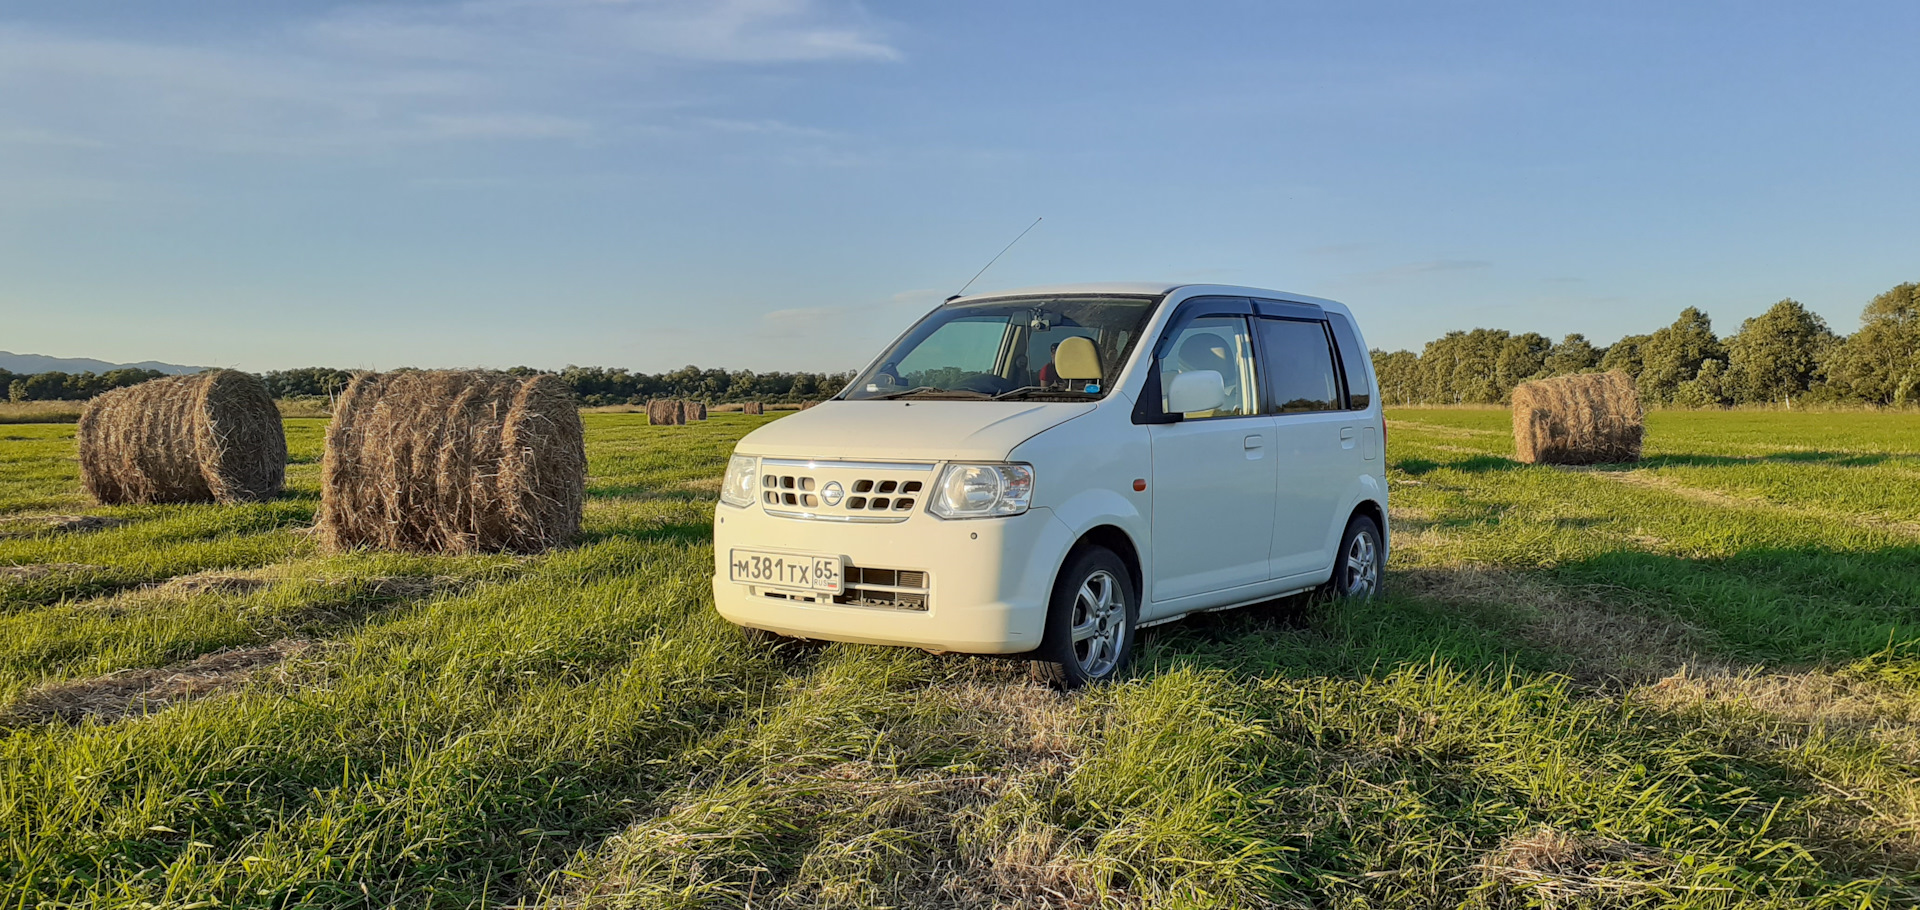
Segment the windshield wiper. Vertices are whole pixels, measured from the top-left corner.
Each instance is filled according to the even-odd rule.
[[[1052,389],[1042,386],[1029,386],[1019,388],[993,396],[993,400],[1011,400],[1023,398],[1050,396],[1060,396],[1074,398],[1085,398],[1089,399],[1098,398],[1098,394],[1079,390],[1065,389]]]
[[[949,390],[931,386],[922,386],[906,390],[867,397],[863,400],[891,400],[905,398],[911,396],[942,397],[952,397],[985,399],[991,397],[984,393],[967,390]]]

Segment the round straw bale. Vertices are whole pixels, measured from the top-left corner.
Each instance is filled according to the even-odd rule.
[[[680,401],[667,399],[650,400],[647,406],[650,424],[656,426],[680,425],[684,423],[684,411]]]
[[[689,423],[707,420],[707,410],[704,402],[688,400],[681,402],[684,422]]]
[[[103,393],[86,404],[77,427],[81,479],[85,489],[104,504],[210,502],[235,503],[265,500],[278,494],[283,486],[287,452],[282,419],[266,386],[258,376],[234,370],[216,370],[182,376],[166,377]]]
[[[586,469],[584,435],[575,397],[565,382],[553,375],[522,377],[490,371],[400,371],[357,376],[338,400],[326,440],[318,536],[324,547],[336,551],[365,546],[417,552],[534,552],[562,544],[578,531],[583,511]]]
[[[1639,461],[1644,431],[1644,414],[1632,379],[1620,371],[1580,374],[1522,383],[1512,393],[1513,425],[1517,457],[1521,462],[1575,465]]]
[[[760,402],[748,402],[743,405],[743,414],[748,415],[758,416],[765,414],[764,404]]]

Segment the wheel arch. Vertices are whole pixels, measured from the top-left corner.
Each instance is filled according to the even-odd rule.
[[[1138,548],[1126,531],[1113,524],[1101,524],[1084,531],[1070,548],[1062,561],[1062,567],[1078,553],[1091,546],[1099,546],[1116,554],[1126,566],[1137,600],[1144,598],[1144,570]]]
[[[1349,523],[1354,516],[1365,515],[1374,521],[1381,534],[1381,561],[1383,569],[1387,558],[1390,534],[1388,527],[1386,511],[1380,503],[1370,498],[1363,498],[1353,508],[1349,517]]]

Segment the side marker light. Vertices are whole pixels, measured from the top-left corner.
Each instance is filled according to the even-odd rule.
[[[1142,492],[1146,490],[1147,486],[1145,479],[1135,479],[1133,482],[1133,489],[1137,492]]]

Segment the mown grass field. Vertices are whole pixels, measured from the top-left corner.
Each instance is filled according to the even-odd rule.
[[[653,429],[632,414],[587,415],[592,478],[585,540],[537,558],[319,557],[304,532],[315,510],[322,420],[290,419],[290,494],[252,507],[90,508],[78,490],[70,423],[0,428],[0,906],[1299,907],[1506,906],[1870,907],[1920,904],[1920,417],[1887,414],[1655,413],[1643,465],[1576,471],[1514,464],[1503,412],[1411,409],[1389,414],[1395,534],[1388,597],[1370,604],[1279,603],[1149,631],[1131,681],[1064,697],[1030,682],[1016,663],[859,646],[757,650],[712,612],[708,586],[711,504],[731,441],[764,419],[725,414],[695,427]]]

